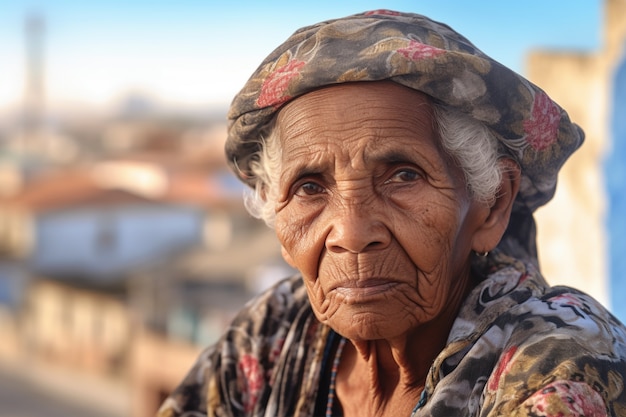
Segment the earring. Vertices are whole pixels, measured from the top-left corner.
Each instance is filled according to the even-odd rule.
[[[482,257],[483,257],[483,258],[488,256],[489,252],[490,251],[486,251],[484,252],[480,252],[482,253],[476,252],[476,254],[477,256]]]

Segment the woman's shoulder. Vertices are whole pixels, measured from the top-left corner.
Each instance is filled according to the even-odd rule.
[[[595,298],[577,289],[565,286],[548,287],[539,297],[529,299],[525,304],[520,306],[520,314],[528,319],[539,318],[546,323],[546,327],[553,333],[563,333],[584,343],[596,344],[602,340],[614,347],[622,348],[622,353],[626,355],[626,326]],[[609,349],[608,345],[605,349]]]
[[[482,370],[486,372],[483,408],[498,410],[497,415],[544,415],[537,411],[547,401],[563,405],[559,398],[589,398],[587,402],[581,400],[580,406],[611,410],[626,409],[626,328],[606,307],[589,295],[576,289],[564,286],[550,286],[536,269],[519,264],[500,268],[479,285],[469,298],[453,331],[454,341],[472,340],[466,348],[467,352],[457,369],[460,379],[470,379]]]
[[[535,265],[500,256],[497,260],[501,262],[472,293],[460,313],[465,322],[471,323],[475,334],[482,334],[495,327],[502,329],[502,334],[509,334],[513,333],[513,337],[524,339],[546,334],[554,335],[561,334],[584,340],[594,337],[622,344],[626,350],[626,327],[610,311],[593,297],[577,289],[565,286],[550,286]]]
[[[506,309],[501,309],[486,328],[500,330],[496,333],[502,335],[503,348],[524,351],[539,358],[545,358],[549,361],[576,357],[583,358],[611,358],[622,363],[626,362],[626,327],[604,306],[593,297],[574,288],[563,286],[545,286],[538,291],[530,292],[516,289],[525,296],[517,298],[517,303],[509,303]],[[515,291],[511,291],[510,297],[516,300]]]
[[[585,410],[584,415],[604,415],[606,408],[611,416],[619,409],[623,411],[626,404],[626,394],[624,390],[626,375],[626,327],[593,297],[573,288],[563,286],[547,287],[542,296],[530,298],[511,311],[511,318],[517,323],[487,384],[487,393],[499,392],[519,400],[520,407],[517,411],[524,410],[531,415],[544,415],[537,411],[548,403],[558,404],[562,407],[577,407]],[[518,416],[509,408],[505,414]],[[509,407],[517,402],[513,401]]]

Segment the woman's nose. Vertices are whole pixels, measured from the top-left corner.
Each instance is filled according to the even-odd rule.
[[[380,214],[375,210],[370,209],[363,207],[356,208],[353,206],[342,210],[332,211],[331,228],[326,238],[326,246],[327,250],[337,253],[343,252],[360,253],[372,250],[387,248],[391,240],[391,233],[383,221]]]

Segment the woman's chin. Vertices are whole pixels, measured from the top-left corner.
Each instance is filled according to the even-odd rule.
[[[395,314],[387,312],[383,309],[348,308],[340,308],[334,316],[327,321],[327,324],[338,333],[350,340],[355,341],[380,340],[383,339],[388,340],[400,337],[409,333],[412,329],[418,325],[417,319],[407,320],[407,314]]]

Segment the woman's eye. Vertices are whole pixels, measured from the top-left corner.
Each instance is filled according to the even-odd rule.
[[[411,169],[403,169],[395,172],[389,179],[385,181],[385,183],[404,182],[411,182],[421,178],[421,174],[415,170]]]
[[[322,186],[314,182],[305,182],[298,187],[295,194],[298,195],[306,195],[308,196],[320,194],[324,192],[325,190]]]

